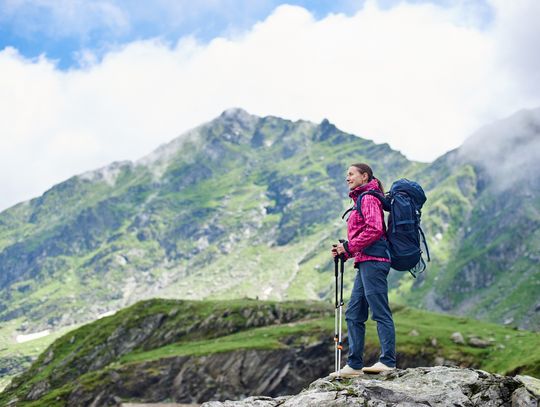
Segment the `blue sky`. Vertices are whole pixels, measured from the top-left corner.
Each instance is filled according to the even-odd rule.
[[[99,57],[114,48],[141,39],[159,38],[172,44],[185,36],[192,36],[205,43],[216,37],[233,35],[248,29],[257,22],[265,19],[283,2],[276,0],[204,0],[200,1],[172,0],[155,0],[150,2],[143,0],[124,1],[120,0],[0,0],[0,49],[10,46],[16,48],[20,54],[28,58],[34,58],[44,54],[62,69],[79,68],[81,51],[90,51]],[[286,3],[300,6],[310,11],[318,20],[332,13],[354,14],[364,5],[365,1],[342,0],[326,1],[292,0]],[[477,18],[474,23],[481,27],[487,26],[493,17],[493,8],[483,0],[462,1],[448,0],[407,0],[411,4],[436,4],[447,8],[460,2],[463,8],[473,11]],[[401,2],[396,0],[379,0],[379,7],[387,9]]]
[[[212,119],[228,108],[240,107],[257,116],[273,115],[292,120],[302,119],[317,123],[326,118],[344,131],[390,146],[414,160],[429,162],[459,145],[480,127],[524,109],[540,107],[540,26],[536,20],[540,12],[539,0],[362,0],[309,1],[243,0],[132,0],[0,0],[0,186],[0,210],[37,196],[62,180],[123,160],[135,161],[152,152],[155,148]]]

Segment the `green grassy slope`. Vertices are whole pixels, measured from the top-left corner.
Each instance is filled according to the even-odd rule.
[[[34,385],[46,381],[51,387],[44,397],[30,405],[49,402],[57,406],[79,383],[91,389],[103,385],[103,380],[109,380],[112,370],[135,381],[133,374],[141,369],[148,369],[148,362],[159,360],[166,364],[166,359],[182,356],[198,357],[211,354],[250,349],[265,350],[307,345],[326,335],[331,346],[334,327],[333,308],[327,303],[297,301],[282,303],[247,300],[199,302],[193,301],[151,300],[136,304],[115,314],[74,330],[55,341],[34,363],[30,370],[16,378],[12,387],[0,395],[0,402],[5,402],[16,396],[22,400]],[[397,340],[398,364],[418,362],[438,358],[456,363],[502,374],[527,374],[540,377],[540,352],[538,345],[540,334],[526,331],[519,331],[480,321],[431,313],[401,306],[394,306]],[[456,344],[449,339],[453,332],[460,332],[467,341],[474,336],[488,341],[492,344],[486,348],[478,348],[465,344]],[[377,336],[374,323],[370,321],[367,328],[367,348],[374,352],[377,347]]]

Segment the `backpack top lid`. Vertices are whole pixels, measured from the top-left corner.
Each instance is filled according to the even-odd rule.
[[[417,209],[420,210],[427,199],[425,194],[421,186],[417,183],[403,178],[396,181],[392,184],[390,191],[390,196],[394,195],[398,193],[404,193],[408,195],[413,201]]]

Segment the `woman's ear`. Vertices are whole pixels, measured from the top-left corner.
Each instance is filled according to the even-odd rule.
[[[369,177],[368,173],[366,171],[365,173],[361,173],[362,180],[362,184],[364,184],[368,183]]]

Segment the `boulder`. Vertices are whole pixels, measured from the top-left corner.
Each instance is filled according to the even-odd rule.
[[[520,379],[492,374],[479,370],[465,369],[438,366],[436,367],[425,367],[385,372],[378,375],[365,375],[357,378],[341,380],[332,380],[328,377],[316,380],[308,388],[297,395],[276,398],[262,397],[251,397],[238,401],[228,401],[222,402],[212,401],[203,403],[201,407],[275,407],[326,406],[341,407],[362,405],[376,407],[438,406],[442,407],[459,406],[467,407],[480,406],[515,406],[520,407],[537,406],[539,398],[523,384],[529,379]]]
[[[473,347],[481,348],[485,348],[491,346],[492,344],[490,341],[478,338],[479,337],[470,337],[468,340],[468,344]]]
[[[535,378],[530,376],[522,375],[518,375],[514,377],[524,385],[527,390],[537,397],[540,397],[540,379]]]
[[[465,341],[462,334],[459,332],[454,332],[451,336],[450,338],[454,343],[459,344],[465,344]]]

